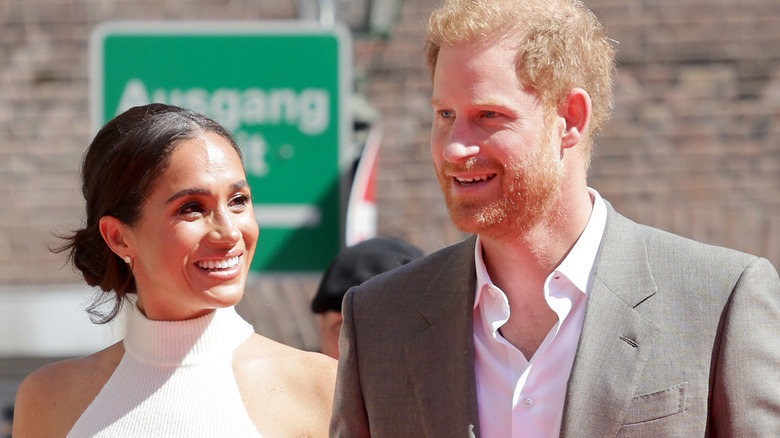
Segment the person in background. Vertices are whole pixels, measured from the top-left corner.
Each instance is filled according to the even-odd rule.
[[[578,0],[447,0],[430,16],[425,50],[433,81],[431,148],[433,164],[453,222],[472,237],[355,287],[344,297],[339,366],[331,437],[631,437],[777,436],[780,425],[780,278],[767,259],[686,239],[625,219],[586,182],[595,133],[606,123],[611,109],[614,54],[612,43],[594,15]]]
[[[96,322],[109,323],[124,305],[127,309],[127,331],[125,339],[91,356],[58,362],[32,372],[22,383],[16,397],[13,437],[195,437],[326,436],[335,379],[335,361],[319,353],[303,352],[261,337],[235,312],[234,305],[241,299],[259,235],[240,151],[230,134],[213,120],[189,110],[157,103],[130,109],[106,124],[97,134],[85,154],[82,175],[87,225],[67,237],[62,247],[88,284],[102,289],[89,311]]]
[[[0,423],[0,438],[11,438],[12,425],[13,419],[13,406],[5,406],[2,410],[2,423]]]
[[[339,335],[342,323],[341,306],[343,298],[348,290],[375,276],[399,267],[423,256],[424,252],[419,248],[400,239],[392,237],[375,237],[345,248],[339,253],[326,270],[311,304],[311,308],[317,318],[322,352],[338,360],[339,354],[338,345]]]

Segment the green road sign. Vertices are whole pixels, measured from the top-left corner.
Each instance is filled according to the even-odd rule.
[[[233,21],[228,22],[116,22],[100,25],[92,35],[90,54],[91,106],[93,127],[97,129],[110,119],[132,106],[155,102],[167,103],[192,109],[212,117],[231,131],[242,149],[249,181],[255,200],[255,213],[262,232],[252,269],[258,271],[323,271],[341,247],[345,191],[342,171],[351,161],[346,155],[351,131],[351,117],[347,107],[351,90],[351,43],[348,32],[341,26],[325,30],[315,23]]]

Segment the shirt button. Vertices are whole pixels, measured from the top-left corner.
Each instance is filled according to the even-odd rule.
[[[534,402],[533,398],[527,397],[524,400],[523,398],[522,404],[525,408],[529,408],[529,409],[533,406]]]

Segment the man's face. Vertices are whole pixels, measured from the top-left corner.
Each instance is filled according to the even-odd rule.
[[[514,62],[516,53],[505,43],[486,45],[463,44],[441,48],[435,70],[432,101],[434,116],[431,139],[431,148],[434,166],[453,221],[462,231],[498,237],[525,231],[546,215],[561,189],[563,174],[560,145],[560,132],[532,93],[522,89],[515,72]]]

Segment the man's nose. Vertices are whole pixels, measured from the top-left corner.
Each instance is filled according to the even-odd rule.
[[[477,155],[481,148],[476,144],[475,137],[473,132],[474,128],[470,126],[465,122],[456,121],[452,127],[449,138],[442,152],[444,159],[450,162],[455,163],[463,161]]]

